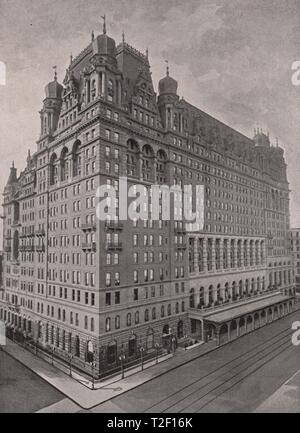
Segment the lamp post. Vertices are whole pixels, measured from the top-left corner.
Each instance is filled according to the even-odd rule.
[[[94,373],[96,365],[96,361],[94,359],[91,364],[92,368],[92,390],[96,389],[95,388],[95,380]]]
[[[144,346],[142,345],[141,344],[139,348],[141,355],[141,368],[142,372],[144,368],[144,361],[143,354],[145,350]]]
[[[121,363],[121,379],[123,379],[125,375],[124,374],[124,364],[125,358],[126,358],[124,353],[122,352],[119,357],[119,359]]]
[[[160,346],[158,342],[155,343],[156,355],[156,364],[158,364],[158,353]]]

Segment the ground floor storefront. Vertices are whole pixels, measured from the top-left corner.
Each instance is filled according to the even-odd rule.
[[[139,365],[143,368],[144,363],[152,359],[156,359],[169,353],[175,352],[179,343],[186,339],[189,334],[189,322],[187,314],[168,317],[150,324],[129,329],[116,333],[112,333],[96,338],[92,336],[62,327],[47,321],[35,320],[31,318],[22,316],[20,312],[6,308],[0,307],[0,318],[5,324],[6,337],[38,354],[43,355],[51,363],[54,359],[63,363],[69,367],[70,371],[75,370],[93,377],[97,380],[118,373],[123,370]]]

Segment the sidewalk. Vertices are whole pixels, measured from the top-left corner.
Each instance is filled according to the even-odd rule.
[[[299,403],[300,399],[300,370],[299,370],[290,378],[273,394],[266,400],[257,408],[255,409],[255,413],[300,413],[300,407]]]
[[[109,379],[95,384],[95,390],[91,390],[87,385],[91,385],[91,383],[87,384],[80,383],[77,376],[76,380],[70,377],[65,373],[54,366],[39,358],[27,350],[8,339],[6,346],[2,346],[2,350],[23,364],[65,395],[67,397],[84,409],[89,409],[112,398],[138,386],[175,368],[193,359],[203,355],[217,348],[215,342],[206,343],[187,351],[182,349],[178,349],[175,355],[167,355],[161,359],[157,365],[155,360],[145,364],[142,372],[140,365],[125,374],[125,378],[121,380],[121,375]]]

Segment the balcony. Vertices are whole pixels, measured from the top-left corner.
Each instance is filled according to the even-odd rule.
[[[35,248],[36,251],[39,252],[44,252],[45,250],[45,245],[37,245]]]
[[[178,249],[186,249],[187,247],[188,246],[184,243],[182,244],[177,244],[174,246]]]
[[[175,226],[174,228],[174,232],[180,234],[184,234],[186,233],[186,229],[185,226]]]
[[[81,230],[84,231],[95,231],[96,229],[96,224],[94,223],[85,223],[87,224],[82,224],[81,226]]]
[[[14,220],[12,224],[12,227],[16,227],[21,226],[21,224],[19,220]]]
[[[89,243],[83,243],[82,246],[82,250],[85,250],[96,251],[96,242],[91,242]]]
[[[25,245],[20,245],[19,247],[19,251],[22,252],[26,251],[27,246]]]
[[[106,242],[106,250],[122,250],[123,246],[122,248],[122,243],[120,242]]]
[[[38,236],[45,236],[45,230],[43,229],[38,229],[40,230],[36,230],[35,235]]]
[[[123,223],[118,222],[120,221],[106,221],[105,224],[106,230],[122,230],[124,226]]]

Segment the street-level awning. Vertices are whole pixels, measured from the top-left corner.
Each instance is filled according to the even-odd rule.
[[[250,314],[263,309],[268,308],[277,304],[291,300],[294,297],[280,294],[275,295],[259,300],[254,301],[249,303],[241,304],[235,306],[233,305],[229,308],[222,310],[218,312],[211,312],[211,314],[208,314],[203,317],[206,321],[215,323],[220,324],[245,315]]]

